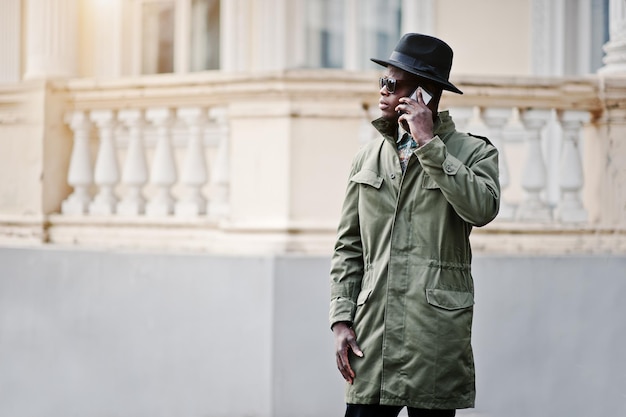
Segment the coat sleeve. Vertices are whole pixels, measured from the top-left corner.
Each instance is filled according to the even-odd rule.
[[[433,140],[415,151],[425,172],[437,183],[446,199],[463,220],[474,226],[484,226],[495,218],[499,210],[500,196],[500,190],[498,168],[498,152],[496,148],[485,140],[480,143],[467,165],[449,153],[445,143],[436,135]]]
[[[331,326],[339,321],[353,322],[356,306],[356,300],[360,291],[364,268],[362,243],[361,239],[358,208],[359,192],[359,184],[349,180],[346,192],[337,233],[337,238],[331,262],[330,281],[330,302],[329,321]],[[353,162],[350,178],[357,172],[356,162]]]

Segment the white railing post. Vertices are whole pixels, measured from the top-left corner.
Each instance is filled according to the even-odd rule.
[[[204,137],[204,132],[207,122],[206,110],[199,107],[192,108],[182,108],[178,110],[177,114],[180,119],[182,119],[188,128],[188,139],[186,152],[181,174],[181,181],[188,191],[185,196],[177,202],[175,209],[176,216],[186,217],[206,214],[207,199],[202,195],[202,187],[207,183],[207,170],[205,156],[205,150],[203,141]]]
[[[229,122],[226,108],[212,108],[210,113],[211,119],[215,120],[217,125],[218,139],[218,145],[217,152],[210,178],[210,182],[212,194],[207,209],[209,216],[216,219],[221,219],[227,217],[230,212],[230,166],[229,137],[230,131],[229,126]]]
[[[517,219],[523,221],[536,221],[545,222],[551,220],[551,212],[542,195],[546,191],[547,181],[547,172],[541,145],[541,131],[548,121],[550,117],[550,110],[541,110],[528,110],[521,112],[521,120],[527,132],[527,138],[526,142],[527,152],[521,182],[521,184],[526,193],[526,195],[517,212]]]
[[[173,213],[174,209],[174,199],[171,194],[170,190],[177,179],[176,168],[171,145],[171,126],[173,119],[173,113],[170,109],[164,108],[156,108],[147,110],[146,117],[156,128],[157,141],[156,148],[151,167],[150,176],[150,180],[157,188],[155,195],[149,202],[146,207],[146,215],[151,216],[165,216]]]
[[[456,130],[462,132],[466,132],[469,120],[473,117],[474,111],[473,107],[454,107],[449,109],[449,113],[453,120],[455,125]]]
[[[91,120],[96,124],[99,134],[100,140],[94,175],[96,184],[98,188],[98,192],[89,207],[89,214],[108,215],[114,214],[118,200],[114,190],[119,181],[119,172],[116,149],[114,138],[115,130],[117,123],[115,119],[115,113],[110,110],[97,110],[91,112]]]
[[[144,116],[141,110],[132,109],[119,111],[119,119],[128,127],[129,133],[129,144],[122,174],[122,182],[126,189],[126,193],[123,198],[118,204],[116,212],[120,215],[139,215],[144,213],[145,207],[145,199],[142,193],[142,189],[147,181],[147,170],[143,140]]]
[[[556,213],[558,219],[563,222],[587,222],[587,213],[582,204],[580,194],[584,183],[584,179],[581,158],[578,144],[582,125],[589,121],[590,117],[589,113],[585,111],[564,111],[559,114],[559,118],[563,131],[563,141],[559,169],[559,185],[561,194]]]
[[[91,123],[86,113],[82,111],[75,111],[66,117],[66,121],[69,125],[74,134],[73,141],[73,145],[67,179],[69,185],[73,186],[74,190],[72,193],[62,204],[61,210],[63,214],[86,214],[91,198],[89,189],[93,183],[93,173],[91,161],[90,143]]]
[[[511,117],[513,111],[509,108],[487,108],[482,111],[483,120],[489,129],[489,139],[499,151],[499,179],[502,192],[500,207],[498,218],[504,220],[512,220],[514,217],[514,207],[505,201],[503,195],[510,183],[508,166],[504,143],[503,129]]]

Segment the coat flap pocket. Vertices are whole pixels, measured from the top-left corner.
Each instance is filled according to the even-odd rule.
[[[351,177],[350,181],[362,184],[366,184],[378,189],[382,184],[383,178],[373,171],[363,169]]]
[[[440,187],[429,175],[425,174],[423,179],[422,188],[427,189],[439,189]]]
[[[372,289],[367,289],[369,290],[362,290],[359,294],[357,300],[357,306],[363,305],[368,299],[372,292]]]
[[[455,291],[436,289],[427,289],[426,294],[428,303],[434,306],[449,310],[461,309],[473,306],[474,302],[473,294],[469,292]]]

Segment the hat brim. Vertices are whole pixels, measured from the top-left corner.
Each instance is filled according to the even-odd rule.
[[[370,60],[377,64],[385,67],[389,65],[393,66],[410,73],[429,80],[434,82],[441,86],[445,90],[460,94],[464,93],[451,83],[448,81],[424,72],[416,70],[405,64],[401,62],[393,60],[381,60],[373,58],[370,58]]]

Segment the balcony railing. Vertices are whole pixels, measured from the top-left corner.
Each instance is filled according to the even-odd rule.
[[[232,149],[232,141],[243,141],[236,127],[251,109],[288,123],[274,134],[284,137],[285,150],[302,146],[323,165],[327,152],[344,152],[344,166],[323,168],[342,175],[339,188],[344,188],[349,161],[359,145],[377,135],[369,123],[378,116],[376,74],[327,71],[296,71],[261,75],[198,74],[191,76],[159,76],[117,81],[72,80],[54,88],[66,98],[64,112],[73,143],[66,180],[73,190],[62,201],[57,213],[46,213],[47,240],[52,242],[112,246],[193,248],[218,251],[249,246],[274,250],[330,251],[341,200],[336,193],[325,199],[324,182],[319,183],[317,207],[303,208],[296,222],[288,213],[272,225],[254,228],[254,216],[246,218],[245,227],[239,227],[232,197],[233,179],[255,173],[232,167],[245,148]],[[503,79],[463,78],[456,81],[466,93],[462,96],[445,94],[441,108],[449,108],[458,130],[488,137],[500,150],[500,178],[503,194],[499,219],[474,233],[478,250],[541,250],[561,245],[559,250],[586,250],[593,245],[591,238],[603,233],[623,242],[623,224],[606,221],[601,201],[596,198],[603,151],[600,144],[606,139],[596,123],[604,115],[596,78],[581,79]],[[339,150],[302,143],[295,138],[308,126],[320,126],[325,123],[334,124],[338,139],[354,144]],[[289,154],[279,155],[259,155],[259,158],[277,158],[276,165],[290,162]],[[256,117],[260,135],[249,140],[264,141],[264,117]],[[316,210],[330,204],[334,215],[318,216]],[[301,126],[291,122],[301,120],[315,120]],[[352,129],[354,119],[360,120],[361,129]],[[590,152],[596,159],[584,157]],[[615,246],[611,240],[605,246]]]

